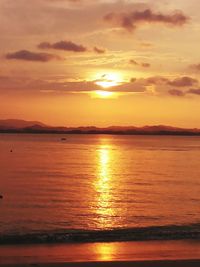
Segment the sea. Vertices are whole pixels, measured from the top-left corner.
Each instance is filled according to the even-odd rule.
[[[126,241],[200,239],[200,137],[184,136],[95,135],[23,134],[0,134],[0,206],[0,244],[29,243],[55,243]]]

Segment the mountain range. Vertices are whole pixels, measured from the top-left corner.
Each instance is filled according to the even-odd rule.
[[[113,126],[102,128],[97,127],[93,126],[83,127],[65,127],[61,126],[61,127],[50,126],[37,121],[29,121],[14,119],[8,119],[6,120],[0,120],[0,132],[3,133],[46,133],[69,134],[123,134],[138,135],[136,134],[143,135],[200,135],[200,129],[195,128],[191,129],[175,127],[163,125],[147,126],[142,127],[128,126]]]

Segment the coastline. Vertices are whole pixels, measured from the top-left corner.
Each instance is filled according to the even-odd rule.
[[[5,267],[28,267],[32,266],[39,267],[87,267],[135,267],[199,267],[200,265],[200,260],[175,260],[171,261],[165,260],[167,261],[132,261],[126,262],[128,261],[108,262],[86,262],[74,263],[70,262],[66,263],[51,263],[43,264],[45,263],[39,264],[41,263],[31,264],[21,264],[1,265],[0,263],[0,266]]]

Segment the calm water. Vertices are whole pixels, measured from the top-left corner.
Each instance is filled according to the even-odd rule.
[[[79,230],[130,229],[137,227],[184,225],[195,227],[196,231],[200,231],[200,137],[138,136],[78,135],[18,135],[0,134],[0,192],[4,197],[0,202],[0,234],[19,234],[52,231]],[[66,137],[65,142],[60,139]]]

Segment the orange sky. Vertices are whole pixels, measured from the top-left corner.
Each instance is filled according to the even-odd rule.
[[[63,125],[67,126],[90,125],[102,126],[115,125],[141,125],[164,124],[185,127],[200,127],[200,86],[199,82],[200,68],[199,48],[200,38],[200,19],[199,15],[200,1],[196,0],[94,0],[36,0],[32,1],[22,0],[0,0],[0,28],[1,36],[0,49],[1,57],[0,80],[0,97],[1,103],[0,118],[15,118],[31,120],[39,120],[52,125]]]

